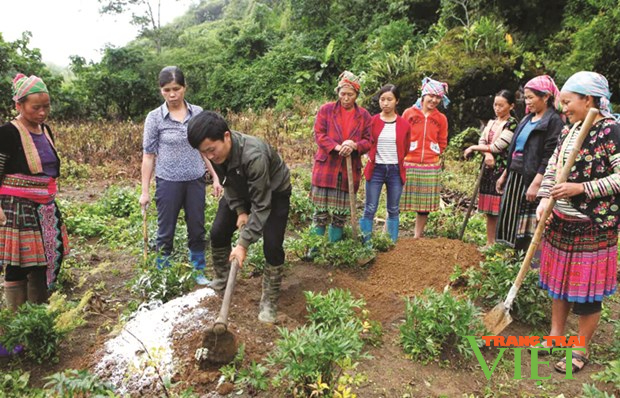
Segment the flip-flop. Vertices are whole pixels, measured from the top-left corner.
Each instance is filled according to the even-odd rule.
[[[577,373],[583,369],[589,363],[589,359],[583,355],[573,351],[572,356],[571,364],[572,366],[572,372],[573,374]],[[554,368],[558,372],[564,374],[566,373],[566,358],[563,358],[562,360],[555,364]],[[572,360],[576,360],[580,361],[584,364],[580,367],[572,361]],[[563,364],[564,368],[560,365]]]
[[[547,356],[552,354],[554,348],[556,348],[555,343],[548,347],[547,346],[546,347],[542,341],[535,345],[532,345],[527,348],[531,355],[531,353],[532,349],[537,349],[538,351],[538,356]],[[549,352],[544,350],[549,349]]]

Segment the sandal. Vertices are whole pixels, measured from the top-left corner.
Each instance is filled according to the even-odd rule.
[[[571,360],[572,367],[572,373],[574,374],[580,371],[589,363],[589,359],[587,357],[576,352],[572,352],[572,362]],[[554,368],[557,372],[565,374],[566,372],[566,358],[563,358],[562,360],[555,364]],[[574,362],[575,360],[583,362],[581,366],[580,366]]]
[[[542,342],[542,341],[535,345],[532,345],[527,348],[530,351],[530,355],[533,349],[539,350],[538,351],[538,356],[547,356],[552,354],[553,353],[553,349],[556,348],[555,343],[550,346],[546,346],[544,342]],[[550,351],[545,351],[548,349]]]

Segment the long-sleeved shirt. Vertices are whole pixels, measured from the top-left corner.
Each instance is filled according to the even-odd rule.
[[[591,219],[602,228],[613,227],[617,225],[620,213],[620,125],[612,119],[602,119],[593,125],[588,136],[584,142],[567,181],[584,183],[584,193],[570,198],[557,200],[554,209],[564,214],[575,217]],[[580,129],[576,126],[570,129],[567,125],[561,133],[561,142],[556,148],[549,161],[538,193],[539,197],[547,198],[551,196],[551,191],[564,164],[567,160],[573,148]]]
[[[408,152],[405,158],[405,162],[430,164],[439,162],[439,155],[446,149],[448,142],[448,126],[447,117],[435,108],[427,117],[418,107],[414,106],[407,109],[403,114],[403,118],[408,121],[411,126],[410,142]]]
[[[246,248],[261,238],[264,225],[271,211],[272,192],[283,192],[291,189],[289,169],[275,149],[259,138],[232,131],[231,133],[232,147],[227,161],[220,165],[214,164],[213,166],[224,188],[224,195],[229,207],[238,214],[244,213],[249,214],[247,225],[240,231],[238,244]]]

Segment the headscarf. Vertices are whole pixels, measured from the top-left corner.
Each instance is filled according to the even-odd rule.
[[[335,90],[337,92],[342,88],[347,86],[355,90],[359,94],[361,86],[360,87],[359,77],[350,72],[346,70],[340,74],[339,78],[339,82]]]
[[[554,105],[556,109],[561,110],[560,101],[559,95],[560,93],[554,81],[550,76],[546,75],[542,75],[534,78],[527,82],[523,89],[532,89],[546,94],[550,94],[554,99]],[[526,113],[530,112],[527,106],[526,108]]]
[[[421,93],[420,98],[416,101],[415,106],[422,110],[422,98],[428,94],[436,95],[441,96],[444,107],[447,108],[450,102],[449,98],[446,95],[448,91],[448,84],[446,83],[435,80],[428,77],[426,77],[422,80]]]
[[[569,91],[584,95],[588,95],[596,97],[600,97],[600,113],[606,117],[613,117],[612,112],[611,105],[609,100],[611,96],[607,79],[599,73],[587,71],[581,71],[572,75],[565,83],[562,88],[562,91]]]
[[[32,75],[28,77],[21,73],[18,73],[13,80],[12,86],[13,90],[13,95],[12,99],[16,102],[27,96],[31,94],[40,93],[49,93],[48,89],[42,79],[36,76]]]

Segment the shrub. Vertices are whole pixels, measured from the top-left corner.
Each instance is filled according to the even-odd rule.
[[[426,363],[439,359],[441,355],[453,352],[464,358],[470,358],[474,356],[473,351],[465,336],[472,335],[478,336],[483,334],[485,330],[479,315],[480,311],[471,301],[454,298],[449,292],[439,293],[431,289],[426,289],[421,297],[406,298],[405,322],[400,328],[400,341],[406,353],[411,355],[413,359]],[[482,340],[478,340],[480,346],[482,346]]]
[[[504,301],[518,273],[522,263],[522,258],[515,258],[511,250],[500,252],[501,245],[496,245],[495,249],[487,253],[486,258],[479,269],[475,268],[468,269],[465,273],[467,280],[467,294],[473,300],[481,299],[491,309],[496,303]],[[534,270],[527,273],[513,304],[511,313],[514,318],[522,322],[535,326],[547,326],[549,321],[550,301],[545,291],[538,287],[538,272]]]
[[[29,386],[30,374],[27,372],[22,373],[19,369],[14,371],[4,372],[0,377],[0,397],[23,398],[45,398],[47,395],[43,390],[30,388]]]
[[[336,393],[349,389],[348,385],[359,383],[360,375],[353,376],[349,373],[354,371],[357,365],[355,361],[361,358],[369,358],[367,354],[362,353],[367,322],[363,317],[368,315],[363,309],[364,301],[353,298],[350,292],[332,288],[327,294],[305,292],[310,323],[290,331],[285,328],[278,328],[281,336],[275,343],[275,349],[267,359],[268,364],[282,368],[273,379],[274,386],[283,385],[296,394],[304,396],[322,394],[326,391]],[[362,310],[362,317],[356,315],[356,310]]]
[[[48,311],[46,305],[37,305],[27,302],[19,307],[16,313],[6,310],[0,311],[0,344],[9,350],[19,345],[23,345],[25,349],[25,357],[41,364],[48,361],[57,362],[59,345],[64,335],[55,327],[57,312],[52,311]]]

